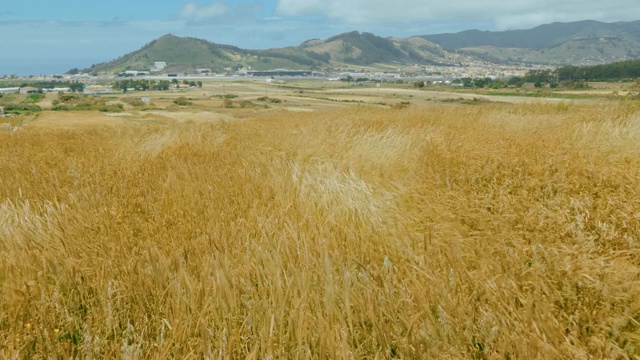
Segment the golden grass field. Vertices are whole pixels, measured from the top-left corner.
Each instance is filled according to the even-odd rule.
[[[94,112],[45,113],[14,132],[0,131],[0,358],[39,359],[388,359],[640,359],[640,105],[628,102],[481,104],[476,106],[414,101],[406,110],[365,104],[332,104],[302,112],[282,109],[187,109],[109,116]]]

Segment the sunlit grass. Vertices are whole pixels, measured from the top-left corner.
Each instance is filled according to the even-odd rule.
[[[640,117],[634,105],[535,105],[434,106],[391,111],[362,107],[302,114],[283,112],[240,121],[147,124],[122,122],[115,126],[53,128],[26,126],[15,132],[0,132],[0,358],[102,357],[107,358],[485,358],[498,359],[623,358],[640,356]]]

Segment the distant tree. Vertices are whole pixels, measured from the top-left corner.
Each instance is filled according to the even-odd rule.
[[[78,68],[73,68],[69,70],[68,69],[67,74],[72,75],[76,75],[80,72]]]
[[[512,85],[518,88],[522,87],[524,85],[525,81],[523,78],[516,76],[511,78],[507,81],[507,85]]]
[[[559,87],[559,83],[557,82],[553,82],[551,83],[550,84],[550,88],[557,88]]]
[[[525,76],[525,82],[542,83],[548,83],[554,81],[556,77],[555,73],[551,70],[546,69],[544,70],[532,70],[528,72]]]
[[[543,86],[542,82],[538,81],[534,83],[534,87],[538,88],[542,88]]]
[[[170,85],[171,83],[167,80],[161,80],[158,84],[157,86],[158,90],[169,90]]]
[[[73,93],[78,92],[82,92],[84,89],[84,84],[80,83],[71,83],[69,86],[70,89]]]
[[[197,81],[197,86],[200,88],[204,87],[203,86],[203,82],[201,81]]]
[[[464,77],[466,78],[462,78],[461,80],[464,87],[473,87],[474,85],[473,79],[469,77]]]
[[[491,80],[488,85],[489,88],[494,89],[500,89],[507,86],[505,79],[491,79]]]
[[[473,81],[474,85],[478,88],[484,88],[485,84],[486,84],[485,79],[479,78],[474,80]]]

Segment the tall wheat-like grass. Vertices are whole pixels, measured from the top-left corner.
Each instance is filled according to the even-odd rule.
[[[0,132],[0,358],[194,358],[348,358],[537,359],[640,358],[640,118],[635,105],[524,105],[440,106],[394,110],[361,107],[311,113],[281,113],[238,121],[142,124],[126,123],[108,127],[44,128],[25,126],[16,132]]]

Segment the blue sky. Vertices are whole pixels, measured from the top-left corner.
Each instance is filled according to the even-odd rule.
[[[94,63],[108,61],[134,50],[167,33],[202,38],[218,43],[234,45],[245,48],[264,48],[297,45],[310,38],[326,38],[343,32],[356,30],[372,32],[381,36],[407,36],[460,31],[469,29],[498,30],[530,28],[544,23],[592,19],[606,22],[640,20],[640,7],[635,0],[522,0],[518,1],[490,0],[211,0],[138,1],[134,0],[3,0],[0,9],[0,74],[49,74],[63,72],[73,67],[88,67]]]

